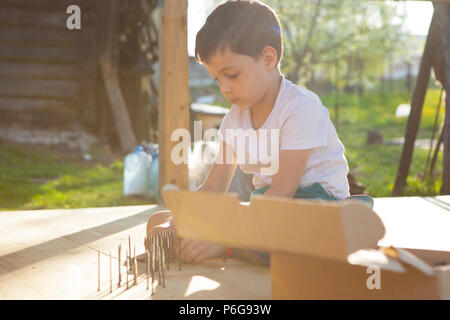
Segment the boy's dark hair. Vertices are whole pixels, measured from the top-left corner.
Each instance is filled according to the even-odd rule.
[[[268,45],[273,47],[276,51],[278,55],[277,65],[281,59],[283,51],[281,27],[279,20],[275,12],[268,6],[256,0],[229,0],[217,6],[214,10],[207,18],[206,22],[197,34],[196,38],[195,57],[198,62],[208,62],[212,55],[218,50],[223,53],[228,46],[233,53],[250,56],[256,59],[261,55],[264,47]]]

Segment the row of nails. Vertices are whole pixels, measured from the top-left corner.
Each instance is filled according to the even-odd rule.
[[[170,270],[170,261],[175,258],[175,245],[173,233],[171,230],[158,229],[151,232],[149,236],[145,238],[146,245],[147,279],[147,291],[149,288],[149,276],[152,280],[151,283],[152,295],[154,294],[153,289],[153,284],[156,270],[158,273],[158,284],[162,284],[162,287],[165,288],[165,274],[164,269]],[[134,251],[134,258],[131,257],[131,239],[129,235],[128,240],[129,246],[126,250],[126,287],[129,288],[129,271],[134,270],[134,281],[133,285],[137,285],[137,262],[135,246],[133,247]],[[121,245],[119,245],[118,250],[118,271],[119,269],[118,285],[120,288],[122,282],[121,275]],[[110,294],[112,291],[112,257],[110,252],[109,254],[110,266]],[[100,251],[98,251],[98,291],[100,291]],[[178,254],[178,270],[181,270],[181,258]],[[180,239],[178,239],[178,252],[180,252]]]

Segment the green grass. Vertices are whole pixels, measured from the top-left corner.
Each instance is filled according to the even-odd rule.
[[[360,102],[356,95],[345,94],[340,99],[338,134],[345,147],[345,152],[351,172],[356,175],[356,179],[367,187],[366,192],[375,197],[385,197],[391,195],[402,151],[402,146],[394,145],[370,145],[366,143],[368,130],[377,130],[382,136],[385,141],[394,138],[404,137],[408,118],[395,118],[395,110],[400,103],[410,103],[410,96],[403,92],[396,92],[385,97],[380,96],[376,91],[364,95]],[[434,195],[439,194],[439,190],[442,183],[442,151],[439,155],[434,172],[438,174],[436,178],[422,182],[419,176],[424,172],[428,151],[420,148],[415,148],[407,182],[408,184],[404,191],[404,196],[421,195]],[[432,134],[436,108],[440,93],[440,89],[430,88],[427,93],[424,104],[420,126],[417,139],[429,139]],[[321,96],[323,102],[328,108],[331,119],[335,120],[334,99],[332,95]],[[441,120],[445,109],[441,104]]]
[[[92,152],[93,160],[89,161],[82,160],[81,154],[75,155],[71,152],[64,152],[33,148],[18,145],[0,144],[0,211],[30,209],[75,208],[147,204],[157,203],[152,199],[123,197],[123,155],[112,155],[106,158],[99,153]],[[409,94],[402,92],[395,92],[383,97],[376,92],[366,92],[360,101],[356,95],[344,94],[340,96],[340,104],[338,134],[345,147],[345,152],[351,172],[356,176],[357,181],[366,186],[366,192],[375,197],[390,197],[395,179],[402,150],[400,145],[367,145],[367,130],[378,130],[385,140],[404,136],[407,118],[395,119],[395,109],[401,103],[411,103]],[[416,147],[414,154],[404,195],[438,195],[442,180],[442,151],[439,155],[435,170],[436,175],[435,179],[422,182],[419,176],[424,170],[428,151]],[[418,139],[429,139],[433,128],[436,107],[440,92],[438,88],[430,88],[427,92]],[[334,96],[330,95],[320,95],[324,105],[328,107],[331,119],[334,120]],[[445,108],[441,106],[441,117]]]
[[[64,153],[42,149],[38,151],[14,145],[0,145],[0,211],[28,209],[76,208],[110,206],[145,204],[155,203],[152,199],[122,197],[123,183],[123,160],[119,157],[110,159],[105,163],[101,163],[94,157],[90,162],[74,157],[69,157]]]

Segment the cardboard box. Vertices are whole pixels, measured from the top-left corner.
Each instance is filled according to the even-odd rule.
[[[251,203],[241,202],[236,194],[222,194],[164,188],[162,192],[165,203],[172,212],[177,230],[180,236],[249,249],[269,251],[271,256],[272,299],[450,299],[450,252],[431,250],[414,250],[390,247],[379,247],[378,243],[385,233],[385,227],[379,216],[368,206],[362,202],[347,200],[336,202],[316,200],[291,199],[256,195]]]

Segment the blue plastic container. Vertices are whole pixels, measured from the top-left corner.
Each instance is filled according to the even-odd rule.
[[[143,146],[139,146],[134,149],[133,153],[128,154],[125,158],[124,169],[124,185],[123,192],[124,196],[133,195],[150,196],[150,188],[148,172],[149,172],[152,160],[152,159],[144,150]]]

